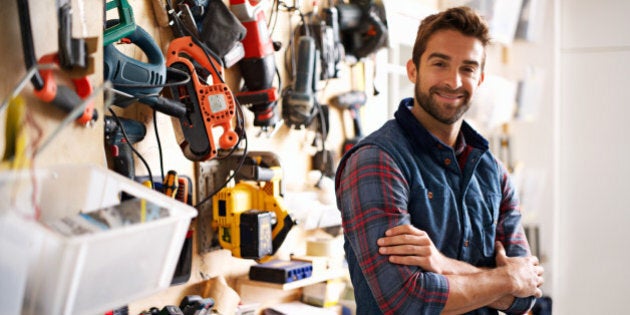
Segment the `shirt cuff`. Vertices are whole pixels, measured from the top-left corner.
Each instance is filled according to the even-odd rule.
[[[529,297],[525,298],[515,298],[513,302],[510,307],[506,310],[502,311],[509,315],[516,314],[524,314],[526,313],[534,306],[536,299],[535,297]]]

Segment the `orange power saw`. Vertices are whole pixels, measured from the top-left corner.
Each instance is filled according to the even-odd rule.
[[[227,85],[222,81],[220,76],[223,69],[219,63],[211,57],[189,36],[185,36],[173,39],[168,48],[166,66],[185,72],[190,76],[190,80],[184,84],[173,85],[163,91],[171,98],[185,104],[187,113],[179,119],[184,138],[180,146],[186,158],[193,161],[203,161],[213,159],[218,154],[213,134],[213,128],[221,127],[223,132],[219,139],[219,148],[227,150],[233,148],[239,140],[238,134],[233,130],[232,121],[235,114],[235,99]]]

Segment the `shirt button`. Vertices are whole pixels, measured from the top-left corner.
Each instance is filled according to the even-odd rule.
[[[427,197],[430,199],[434,198],[433,197],[433,193],[429,191],[427,194]]]
[[[470,241],[466,240],[464,242],[464,247],[468,247],[469,246],[469,242]]]
[[[451,159],[447,158],[445,159],[444,160],[445,165],[447,165],[447,166],[451,164]]]

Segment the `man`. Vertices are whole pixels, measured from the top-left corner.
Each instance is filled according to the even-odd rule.
[[[509,314],[527,313],[541,292],[543,269],[531,254],[523,231],[517,197],[505,168],[490,154],[487,141],[463,121],[463,114],[469,109],[471,99],[484,77],[485,49],[489,41],[488,28],[484,21],[468,7],[456,7],[428,17],[420,24],[411,60],[406,64],[408,77],[415,85],[415,97],[402,100],[394,118],[354,147],[342,158],[335,180],[338,206],[342,213],[346,255],[354,288],[358,314],[463,314],[498,314],[497,309]]]

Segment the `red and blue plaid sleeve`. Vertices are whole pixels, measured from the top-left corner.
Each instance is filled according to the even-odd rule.
[[[507,255],[511,257],[526,256],[530,256],[530,248],[525,235],[521,222],[521,214],[518,197],[515,188],[505,167],[501,162],[497,161],[499,163],[501,179],[502,197],[500,206],[499,217],[496,236],[498,241],[502,242],[506,250]],[[533,306],[535,302],[535,297],[527,298],[516,298],[510,308],[504,312],[508,314],[523,314],[528,312]]]
[[[426,272],[417,267],[391,264],[386,257],[378,253],[377,239],[383,236],[387,229],[403,224],[410,224],[407,207],[410,191],[406,180],[390,156],[374,146],[366,146],[359,149],[347,159],[341,170],[341,175],[336,190],[338,200],[342,215],[343,228],[346,238],[356,255],[363,274],[377,303],[385,314],[439,314],[444,307],[448,296],[448,280],[442,275]]]

